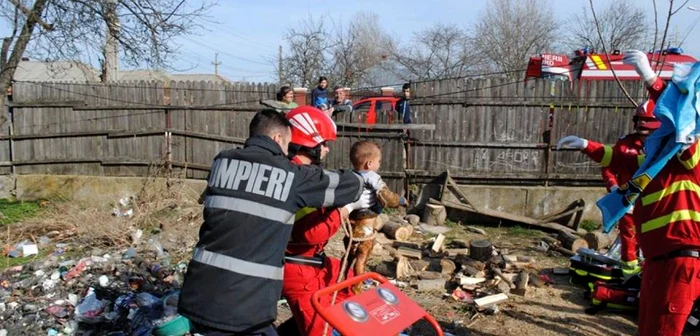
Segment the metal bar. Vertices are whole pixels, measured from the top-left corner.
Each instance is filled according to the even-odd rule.
[[[336,123],[336,125],[341,131],[343,127],[344,128],[365,129],[395,130],[399,131],[408,130],[429,130],[431,131],[436,129],[435,124],[367,124],[345,123]]]
[[[505,142],[501,143],[497,142],[470,142],[448,141],[419,140],[419,139],[412,142],[413,147],[453,147],[476,148],[511,148],[534,149],[546,149],[548,145],[547,143],[515,143]]]
[[[552,102],[522,100],[502,101],[487,100],[487,97],[483,100],[460,100],[456,99],[434,100],[422,99],[417,98],[411,102],[411,106],[436,105],[460,105],[464,107],[479,106],[527,107],[548,107]],[[626,108],[633,109],[634,107],[630,105],[628,101],[624,100],[618,104],[614,104],[602,102],[567,101],[561,101],[553,102],[554,105],[559,106],[586,107],[585,106],[592,108]]]

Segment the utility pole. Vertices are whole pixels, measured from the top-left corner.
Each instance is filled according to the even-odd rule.
[[[120,27],[119,19],[116,12],[117,0],[104,0],[104,18],[107,30],[104,52],[104,66],[102,80],[103,83],[107,83],[118,80],[118,72],[119,68],[118,59],[118,39]]]
[[[222,63],[218,61],[218,53],[215,53],[215,59],[212,63],[214,66],[215,71],[215,75],[219,76],[218,75],[218,66],[222,64]]]
[[[281,44],[279,47],[278,62],[278,69],[279,81],[279,85],[283,85],[282,81],[283,81],[284,76],[283,75],[283,52]]]

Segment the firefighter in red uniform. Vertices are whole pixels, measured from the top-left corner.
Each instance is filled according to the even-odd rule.
[[[616,190],[621,185],[628,182],[638,168],[637,164],[626,164],[622,159],[613,160],[624,155],[630,155],[635,156],[643,154],[643,142],[649,134],[660,127],[660,122],[653,115],[654,102],[660,93],[650,89],[655,97],[639,105],[633,119],[635,132],[621,137],[612,149],[612,156],[604,154],[602,159],[596,161],[601,163],[603,179],[609,192]],[[633,274],[640,271],[637,258],[637,242],[635,238],[635,228],[631,209],[619,220],[619,234],[621,246],[621,259],[624,265],[623,274]],[[590,155],[594,152],[589,149],[583,152]]]
[[[595,161],[600,163],[602,167],[602,174],[607,190],[611,192],[628,182],[638,168],[640,162],[633,160],[629,162],[623,158],[627,156],[635,157],[643,153],[643,141],[650,133],[659,128],[660,122],[654,117],[653,112],[656,101],[662,93],[665,86],[664,82],[652,71],[646,54],[640,51],[631,51],[626,53],[623,60],[625,64],[633,65],[644,80],[649,94],[649,99],[643,103],[639,105],[633,118],[635,132],[621,137],[612,148],[588,140],[580,149]],[[637,243],[632,212],[632,208],[619,221],[619,234],[621,245],[621,259],[624,265],[623,274],[633,274],[639,272],[637,256]]]
[[[635,203],[634,218],[638,242],[645,257],[640,295],[639,332],[641,336],[653,335],[674,336],[681,335],[694,303],[700,296],[700,212],[696,210],[700,200],[700,152],[697,141],[675,154],[651,182],[636,181],[642,186],[646,184]],[[599,155],[606,151],[605,146],[574,137],[565,137],[557,146],[568,145]],[[622,161],[632,164],[643,162],[643,156],[619,154]]]
[[[335,283],[340,273],[341,263],[339,259],[325,256],[324,248],[330,238],[338,231],[342,224],[342,217],[347,218],[350,211],[373,205],[375,195],[367,189],[359,200],[342,208],[305,208],[297,212],[293,230],[286,251],[282,294],[287,300],[301,335],[321,336],[326,322],[314,312],[311,302],[311,297],[314,292]],[[329,151],[327,142],[336,140],[336,131],[334,122],[321,110],[308,106],[302,106],[291,111],[285,116],[292,123],[292,137],[289,150],[293,163],[302,165],[319,164]],[[352,294],[346,290],[338,293],[336,303],[341,302]],[[329,306],[331,299],[328,295],[323,303]],[[366,178],[367,182],[372,183],[372,178]],[[331,335],[330,328],[327,335]]]

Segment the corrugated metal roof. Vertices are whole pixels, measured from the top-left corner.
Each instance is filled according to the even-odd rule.
[[[79,62],[65,61],[48,62],[34,61],[20,61],[14,75],[14,80],[19,81],[48,82],[57,82],[61,81],[70,82],[91,82],[100,80],[98,71],[92,67]]]
[[[119,81],[151,81],[155,80],[160,81],[168,80],[175,81],[209,81],[215,83],[231,83],[227,79],[219,75],[211,74],[173,74],[155,70],[133,70],[129,71],[119,71]]]
[[[127,71],[119,71],[118,78],[119,81],[162,81],[170,79],[170,75],[162,71],[152,70],[129,70]]]
[[[66,61],[45,62],[39,61],[21,61],[19,64],[14,76],[14,80],[19,81],[44,82],[100,82],[99,70],[80,62]],[[231,83],[225,77],[213,74],[173,74],[158,70],[127,70],[118,72],[118,81],[163,81],[167,80],[176,81],[208,81],[216,83]]]

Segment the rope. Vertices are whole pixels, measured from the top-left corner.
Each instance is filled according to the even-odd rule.
[[[351,252],[351,246],[354,240],[351,234],[347,234],[352,232],[352,228],[349,220],[341,216],[342,220],[342,227],[344,231],[349,238],[349,243],[345,251],[342,262],[339,274],[336,283],[340,283],[343,279],[346,271],[348,259]],[[334,305],[337,297],[338,291],[334,291],[331,302],[331,306]],[[329,324],[326,320],[324,327],[323,336],[327,336]]]
[[[342,226],[344,233],[346,236],[351,238],[350,244],[348,245],[352,246],[352,242],[361,242],[375,239],[377,232],[377,231],[373,229],[372,234],[368,236],[364,237],[354,237],[352,234],[352,226],[351,226],[348,221],[348,226],[344,225]]]

